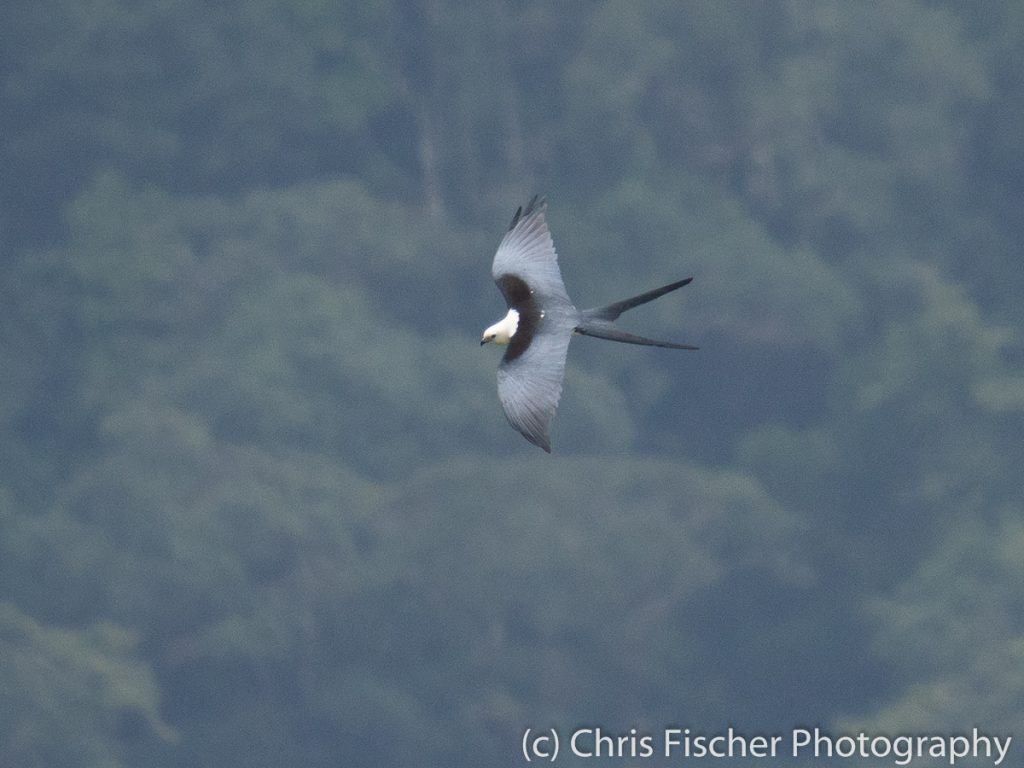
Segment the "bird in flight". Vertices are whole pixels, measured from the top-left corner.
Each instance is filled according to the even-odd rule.
[[[509,423],[529,441],[551,453],[550,426],[560,397],[568,347],[573,333],[626,343],[675,349],[696,350],[695,346],[654,340],[620,330],[613,323],[622,313],[690,283],[693,278],[687,278],[602,307],[578,310],[567,295],[557,262],[556,252],[545,219],[546,201],[535,196],[525,208],[518,208],[494,257],[492,275],[508,306],[506,317],[484,330],[481,344],[496,343],[507,347],[497,371],[498,395]]]

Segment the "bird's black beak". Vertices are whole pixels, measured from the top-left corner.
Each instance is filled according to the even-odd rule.
[[[483,339],[479,342],[481,346],[485,345],[488,341],[487,339]]]

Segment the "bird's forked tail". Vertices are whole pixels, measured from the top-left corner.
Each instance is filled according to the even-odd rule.
[[[655,340],[640,336],[620,330],[614,326],[614,321],[624,312],[645,303],[649,302],[690,283],[693,278],[687,278],[605,306],[582,311],[579,323],[575,329],[576,333],[603,339],[633,344],[685,350],[697,350],[695,346]]]

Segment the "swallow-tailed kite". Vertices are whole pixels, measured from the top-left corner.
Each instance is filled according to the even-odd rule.
[[[619,330],[613,323],[622,313],[690,283],[689,278],[598,308],[577,310],[567,295],[558,266],[556,253],[545,219],[546,201],[535,196],[525,209],[518,208],[494,258],[492,274],[509,307],[506,317],[483,331],[481,345],[491,342],[508,346],[497,371],[498,394],[509,423],[529,441],[550,453],[550,425],[560,397],[568,347],[573,333],[620,342],[694,351],[694,346],[653,340]]]

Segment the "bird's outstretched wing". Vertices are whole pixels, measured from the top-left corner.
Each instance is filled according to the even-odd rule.
[[[518,208],[494,258],[492,274],[508,305],[518,313],[518,327],[499,366],[497,374],[498,394],[509,423],[530,442],[550,452],[550,425],[560,398],[568,346],[579,317],[566,292],[558,265],[556,252],[545,219],[546,202],[535,196],[525,208]]]
[[[509,423],[529,441],[551,453],[550,425],[558,404],[562,388],[567,352],[572,333],[572,322],[560,314],[543,317],[528,347],[515,357],[506,354],[497,371],[498,395]]]
[[[571,308],[571,303],[565,289],[558,265],[556,251],[545,220],[546,203],[542,198],[534,197],[525,209],[518,209],[512,220],[510,227],[499,246],[492,265],[492,275],[505,295],[502,277],[508,275],[516,276],[528,285],[540,310],[549,310],[559,305]],[[511,296],[505,294],[506,301],[512,306]]]

